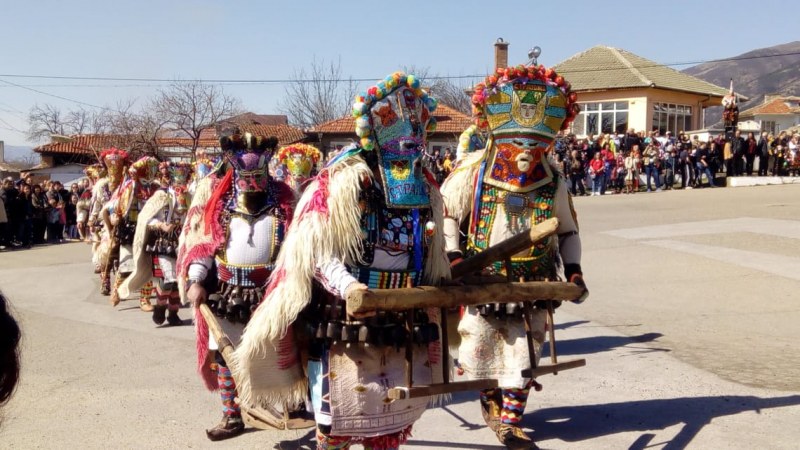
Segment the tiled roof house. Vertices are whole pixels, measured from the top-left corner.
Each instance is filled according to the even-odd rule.
[[[709,83],[637,55],[625,50],[606,46],[596,46],[573,56],[554,66],[555,70],[571,83],[573,91],[577,92],[582,112],[572,125],[574,134],[582,135],[604,133],[623,133],[630,127],[637,131],[657,129],[663,133],[667,131],[678,132],[703,128],[703,111],[706,107],[720,105],[722,97],[728,93],[728,89]]]

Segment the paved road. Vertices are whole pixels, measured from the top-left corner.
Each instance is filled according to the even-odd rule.
[[[759,188],[699,190],[576,199],[584,245],[584,268],[593,294],[584,305],[565,305],[557,311],[559,351],[562,358],[586,357],[588,367],[540,378],[546,389],[532,397],[525,421],[543,448],[592,449],[633,449],[800,448],[796,424],[800,418],[800,374],[798,337],[800,265],[800,185]],[[310,448],[314,436],[306,432],[250,432],[233,441],[212,444],[202,431],[217,422],[219,409],[216,396],[203,390],[194,374],[192,327],[156,328],[130,301],[113,310],[99,293],[88,263],[88,248],[81,244],[68,244],[0,255],[0,286],[11,299],[25,331],[23,380],[0,425],[0,448],[182,448]],[[416,428],[408,448],[499,449],[496,440],[483,426],[474,393],[456,396],[448,406],[430,409]]]

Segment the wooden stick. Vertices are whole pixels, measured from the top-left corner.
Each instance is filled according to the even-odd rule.
[[[223,330],[214,314],[210,309],[207,304],[203,303],[198,307],[200,312],[208,325],[211,334],[218,345],[219,350],[222,354],[226,361],[230,361],[235,347]]]
[[[552,365],[541,365],[533,370],[522,370],[522,376],[526,378],[538,377],[542,375],[551,374],[574,368],[582,367],[586,365],[586,359],[579,359],[577,360],[567,361]]]
[[[550,355],[551,363],[555,365],[558,363],[557,358],[556,344],[555,340],[554,321],[554,307],[552,301],[547,301],[547,320],[549,331],[549,337]],[[557,375],[557,372],[554,372],[554,375]]]
[[[444,385],[450,383],[449,377],[450,373],[449,368],[449,342],[447,320],[447,315],[448,311],[447,308],[440,308],[440,326],[441,334],[440,339],[441,351],[442,377]]]
[[[496,379],[482,379],[476,380],[457,382],[452,382],[448,384],[440,384],[420,386],[410,388],[400,387],[390,388],[387,395],[389,399],[396,400],[414,398],[425,397],[456,392],[469,391],[476,391],[486,389],[495,388],[499,385]]]
[[[531,229],[522,232],[471,257],[465,259],[451,268],[452,279],[455,279],[476,272],[481,271],[496,261],[504,260],[525,250],[530,248],[538,242],[547,238],[555,233],[559,225],[558,218],[552,218],[535,225]]]
[[[559,282],[527,282],[523,283],[497,283],[478,286],[444,286],[440,287],[422,286],[414,288],[392,289],[355,290],[347,297],[347,312],[351,315],[379,311],[402,311],[417,308],[437,307],[446,308],[494,303],[504,303],[525,301],[550,300],[570,301],[580,297],[585,290],[573,283]]]
[[[413,385],[413,351],[414,347],[413,340],[413,321],[416,311],[413,309],[406,311],[405,326],[407,336],[405,352],[405,375],[406,387],[411,388]],[[406,278],[406,288],[413,288],[413,282],[411,277]]]

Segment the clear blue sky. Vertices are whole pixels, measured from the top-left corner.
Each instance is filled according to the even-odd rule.
[[[7,74],[203,79],[288,79],[295,68],[307,66],[312,57],[341,60],[343,73],[358,78],[380,78],[403,66],[429,67],[432,73],[455,75],[483,74],[491,69],[494,39],[501,37],[510,43],[510,63],[525,62],[528,49],[536,44],[544,49],[539,61],[550,66],[590,47],[601,44],[619,47],[664,64],[734,56],[746,51],[796,40],[799,34],[781,16],[795,10],[795,2],[762,0],[716,2],[675,0],[667,2],[632,1],[548,2],[560,6],[544,9],[542,1],[406,1],[392,2],[343,1],[77,0],[0,0],[0,73]],[[146,87],[117,86],[131,84],[0,77],[4,80],[91,104],[112,106],[119,100],[133,97],[144,99],[156,92],[157,85]],[[8,128],[27,129],[25,115],[35,103],[51,103],[66,109],[78,105],[0,82],[0,139],[11,145],[28,145],[23,134]],[[284,92],[281,85],[224,86],[226,91],[242,98],[245,108],[258,113],[274,113]],[[726,16],[735,24],[733,31],[726,29]]]

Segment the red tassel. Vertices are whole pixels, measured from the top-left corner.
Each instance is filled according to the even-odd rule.
[[[205,364],[209,354],[209,328],[207,323],[201,313],[199,309],[195,309],[195,327],[196,341],[197,363],[198,373],[203,381],[207,389],[211,391],[218,391],[218,378],[216,373],[211,371]]]

